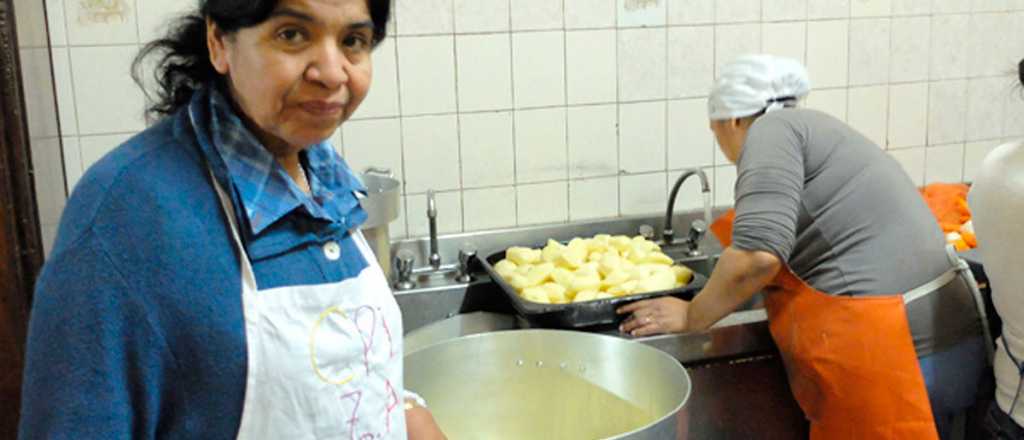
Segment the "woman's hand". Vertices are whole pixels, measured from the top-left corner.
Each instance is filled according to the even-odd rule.
[[[446,440],[446,437],[428,409],[414,404],[412,408],[405,411],[408,440]]]
[[[689,307],[689,302],[673,297],[668,296],[659,298],[634,302],[617,309],[618,314],[632,313],[620,326],[620,331],[635,336],[644,336],[665,333],[679,333],[687,330],[687,315]]]

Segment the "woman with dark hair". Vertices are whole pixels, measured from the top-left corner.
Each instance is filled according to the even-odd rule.
[[[982,256],[992,292],[992,301],[1002,321],[1001,335],[997,340],[993,369],[996,384],[995,395],[986,419],[986,427],[991,438],[1002,440],[1024,440],[1024,405],[1022,401],[1024,381],[1024,273],[1020,269],[1019,257],[1024,241],[1024,230],[1021,226],[1020,216],[1024,209],[1024,141],[1015,141],[999,146],[986,156],[970,190],[969,203],[973,216],[972,220],[978,240],[978,251]],[[1019,80],[1024,84],[1024,59],[1018,65]]]
[[[157,98],[148,111],[160,120],[109,153],[86,172],[67,203],[53,251],[39,278],[29,329],[20,432],[21,438],[407,438],[435,438],[443,437],[420,399],[402,389],[402,317],[382,272],[357,228],[367,215],[358,203],[366,188],[325,140],[356,110],[371,85],[371,50],[385,37],[389,0],[202,0],[196,13],[179,19],[168,36],[145,47],[135,62],[135,76],[144,57],[157,56]]]

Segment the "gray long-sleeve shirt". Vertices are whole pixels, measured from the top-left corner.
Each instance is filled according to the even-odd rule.
[[[817,110],[794,108],[765,113],[752,124],[737,164],[736,211],[733,246],[739,249],[769,251],[788,264],[794,273],[818,290],[839,295],[870,295],[903,293],[933,279],[952,267],[946,255],[944,235],[916,188],[898,163],[872,142],[842,122]],[[977,330],[971,299],[962,285],[918,300],[908,306],[908,315],[919,357],[956,342],[963,335]]]

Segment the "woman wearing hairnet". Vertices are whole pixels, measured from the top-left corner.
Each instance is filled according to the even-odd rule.
[[[704,330],[763,290],[771,331],[786,366],[792,390],[811,425],[811,438],[837,439],[946,437],[952,417],[971,405],[986,356],[972,278],[958,259],[947,251],[942,232],[915,187],[898,163],[864,136],[826,113],[795,107],[811,88],[803,65],[793,60],[764,55],[744,56],[725,66],[709,97],[710,126],[724,155],[738,166],[734,210],[711,226],[725,248],[705,288],[689,302],[669,297],[637,302],[619,310],[630,314],[621,329],[635,335]]]

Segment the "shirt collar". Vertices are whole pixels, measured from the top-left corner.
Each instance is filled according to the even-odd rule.
[[[365,194],[366,188],[327,141],[312,145],[301,154],[312,194],[304,193],[237,115],[228,98],[216,87],[209,87],[209,138],[213,146],[213,153],[217,154],[227,169],[227,175],[236,191],[253,235],[258,234],[286,215],[297,209],[316,219],[334,223],[342,223],[346,229],[352,229],[363,223],[367,216],[359,204],[357,193]]]

